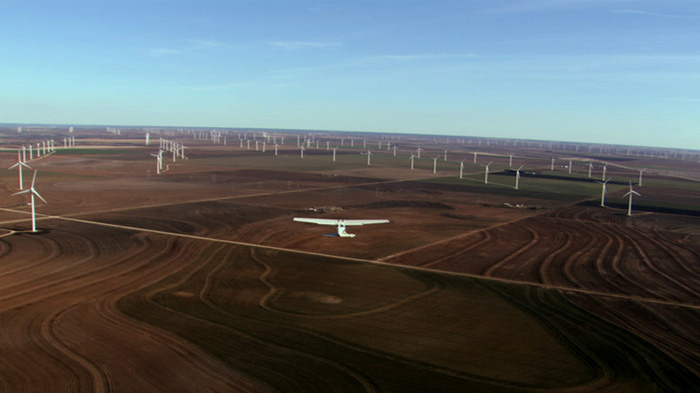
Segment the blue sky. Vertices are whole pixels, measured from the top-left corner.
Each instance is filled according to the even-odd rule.
[[[184,1],[166,0],[4,0],[0,2],[0,122],[199,126],[314,129],[421,133],[545,139],[700,149],[700,0],[483,0],[443,1],[381,0],[278,1],[214,0]]]

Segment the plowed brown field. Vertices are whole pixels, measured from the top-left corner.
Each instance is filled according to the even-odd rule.
[[[549,201],[536,192],[523,199],[539,209],[501,207],[514,194],[477,186],[421,182],[415,172],[403,179],[397,167],[323,171],[290,167],[294,156],[281,157],[284,168],[240,165],[223,165],[231,154],[194,148],[192,162],[176,163],[159,177],[149,172],[152,162],[131,152],[123,157],[49,156],[32,164],[39,169],[37,188],[50,203],[39,207],[38,233],[30,233],[27,212],[9,175],[0,195],[3,199],[0,251],[0,392],[625,392],[686,392],[700,385],[700,217],[647,213],[627,217],[621,210],[580,205],[559,196]],[[348,228],[358,236],[352,239],[322,236],[335,229],[293,222],[293,216],[391,219],[390,225]],[[327,158],[320,152],[304,159],[308,168]],[[310,211],[314,207],[334,208],[329,213]]]

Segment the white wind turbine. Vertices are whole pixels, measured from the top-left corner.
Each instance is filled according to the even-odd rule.
[[[574,161],[570,160],[569,161],[568,173],[571,174],[572,172],[573,162]]]
[[[446,148],[444,151],[444,160],[446,163],[447,159],[447,154],[448,150]]]
[[[17,167],[18,167],[19,177],[19,190],[23,189],[23,178],[22,167],[25,167],[29,169],[33,169],[32,168],[23,162],[21,158],[20,152],[18,150],[18,162],[16,163],[7,169],[11,169]]]
[[[588,178],[591,178],[592,174],[593,165],[592,161],[589,161],[588,172]]]
[[[410,161],[410,169],[413,170],[414,168],[414,160],[416,156],[412,154],[411,155],[409,159]]]
[[[519,188],[520,171],[524,166],[525,165],[521,165],[517,170],[516,168],[516,174],[515,189],[518,190]]]
[[[305,150],[303,145],[301,145],[300,148],[300,156],[303,160],[304,156],[304,150]]]
[[[276,157],[278,154],[278,148],[279,146],[276,142],[274,145],[274,153]]]
[[[631,216],[632,214],[632,207],[633,195],[641,196],[642,195],[633,190],[631,182],[630,181],[630,186],[629,184],[630,190],[622,197],[627,196],[629,196],[628,210],[628,214],[626,215]]]
[[[336,160],[336,152],[338,148],[337,146],[332,149],[333,151],[333,162],[337,161]]]
[[[418,147],[416,151],[417,151],[417,158],[420,159],[421,155],[421,151],[423,150],[422,148]]]
[[[607,169],[607,165],[606,163],[603,167],[602,175],[601,180],[605,180]]]
[[[602,182],[601,204],[601,208],[605,206],[605,197],[607,190],[607,183],[613,178],[608,178],[608,179]]]
[[[555,158],[553,158],[551,159],[550,170],[553,171],[554,171],[554,168]]]
[[[437,161],[440,157],[441,156],[438,156],[434,157],[433,174],[436,174],[437,166]]]
[[[35,182],[37,175],[37,171],[35,170],[30,188],[13,194],[13,195],[17,195],[27,193],[29,193],[31,197],[31,212],[32,228],[32,232],[37,232],[36,227],[35,199],[35,196],[41,199],[45,203],[49,203],[36,191],[35,187]]]
[[[477,158],[478,152],[475,151],[473,154],[474,154],[473,159],[473,163],[475,163],[476,165],[477,161]]]
[[[645,168],[639,170],[639,178],[638,185],[641,186],[644,184],[642,182],[643,178],[643,172],[647,169]]]
[[[459,178],[462,179],[463,179],[464,162],[465,159],[464,159],[460,161],[460,173]]]
[[[513,167],[512,166],[512,162],[514,154],[515,153],[513,153],[509,155],[509,168]],[[517,190],[517,187],[516,188]]]
[[[156,157],[157,169],[157,174],[159,174],[162,168],[162,155],[164,150],[161,149],[157,154],[150,154],[155,157]]]
[[[371,163],[371,156],[372,154],[370,150],[368,150],[366,154],[367,156],[367,165],[369,166]]]
[[[485,169],[485,173],[484,184],[488,184],[488,180],[489,168],[492,163],[492,162],[487,163],[489,164],[484,165]]]

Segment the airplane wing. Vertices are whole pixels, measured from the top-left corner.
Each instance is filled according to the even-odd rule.
[[[311,223],[321,225],[337,225],[343,223],[347,226],[358,226],[363,225],[376,224],[389,223],[390,221],[386,219],[368,219],[354,220],[332,219],[301,218],[295,217],[293,221],[300,222]]]
[[[305,218],[301,218],[295,217],[293,220],[297,222],[301,222],[310,223],[321,225],[337,225],[339,220],[335,219],[325,219]]]
[[[378,224],[389,223],[390,221],[386,219],[362,219],[360,220],[343,220],[346,226],[357,226],[361,225]]]

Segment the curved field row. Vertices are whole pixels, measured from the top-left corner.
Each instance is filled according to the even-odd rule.
[[[477,274],[493,277],[615,293],[698,304],[700,290],[696,289],[700,271],[700,257],[691,247],[677,243],[652,231],[610,223],[603,220],[590,221],[586,209],[565,209],[561,215],[531,217],[496,228],[485,229],[489,241],[478,241],[479,235],[471,234],[459,240],[389,259],[387,262],[417,266],[429,264],[436,269]]]
[[[155,391],[151,380],[154,365],[162,361],[168,352],[179,347],[185,356],[171,359],[169,367],[175,367],[179,363],[180,375],[184,377],[198,358],[185,355],[198,352],[191,344],[171,339],[163,340],[163,333],[147,325],[124,327],[133,324],[133,320],[119,325],[93,312],[108,294],[120,297],[142,284],[150,284],[174,268],[182,268],[183,264],[173,264],[175,239],[163,239],[153,242],[150,237],[125,236],[119,231],[101,229],[98,237],[52,230],[56,242],[47,242],[47,235],[6,238],[12,250],[4,259],[11,266],[18,259],[27,261],[25,251],[31,249],[35,251],[31,256],[37,257],[59,274],[43,274],[36,263],[22,271],[28,275],[31,269],[41,279],[25,281],[17,285],[5,285],[5,295],[0,301],[0,314],[3,320],[3,334],[0,339],[3,350],[3,360],[0,371],[8,392],[38,391],[43,386],[51,386],[51,392],[134,391],[123,387],[138,385],[137,391]],[[229,369],[217,372],[211,371],[205,366],[203,375],[194,382],[188,378],[170,377],[156,391],[199,391],[208,385],[215,391],[231,391],[232,384],[222,384],[220,377],[233,375]],[[51,253],[50,248],[59,245],[69,251],[73,248],[89,251],[77,264],[71,265],[71,258],[46,259]],[[144,347],[160,354],[155,358],[135,355],[143,352]],[[43,243],[44,247],[23,247],[27,241]],[[200,357],[202,364],[212,364],[205,355]],[[141,378],[133,379],[135,370],[142,370]],[[62,263],[68,265],[64,270],[54,268]]]

